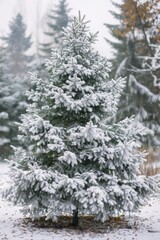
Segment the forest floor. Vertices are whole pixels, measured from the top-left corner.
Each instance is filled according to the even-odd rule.
[[[103,225],[99,225],[96,227],[91,226],[87,228],[82,227],[76,230],[69,228],[60,228],[52,226],[48,227],[29,222],[25,219],[20,211],[20,207],[13,206],[12,204],[1,198],[0,199],[0,240],[92,240],[153,240],[160,240],[160,196],[156,195],[158,196],[152,198],[147,205],[141,208],[139,212],[123,220],[115,222],[116,221],[112,221],[111,225],[107,224]],[[1,162],[0,167],[0,191],[3,191],[9,184],[9,179],[8,175],[9,169],[7,164]],[[90,222],[86,222],[83,226],[91,224]],[[81,220],[84,222],[84,219]]]

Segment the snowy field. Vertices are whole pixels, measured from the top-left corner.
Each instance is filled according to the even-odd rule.
[[[106,233],[102,234],[98,234],[78,231],[69,230],[43,229],[32,227],[26,226],[23,221],[23,217],[20,212],[20,208],[13,206],[9,203],[4,200],[0,199],[0,240],[62,240],[122,240],[160,240],[160,197],[156,196],[158,197],[151,199],[150,203],[146,206],[136,215],[131,217],[130,221],[132,225],[135,224],[136,228],[132,229],[124,229],[109,231],[106,230]],[[5,164],[0,164],[0,190],[2,191],[9,184],[8,171],[8,166]]]

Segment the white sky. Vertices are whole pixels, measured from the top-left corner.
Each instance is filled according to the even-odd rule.
[[[44,27],[44,20],[43,16],[47,11],[47,9],[54,8],[54,5],[58,3],[58,0],[0,0],[0,19],[1,17],[0,26],[0,36],[6,34],[8,30],[8,26],[9,22],[18,12],[22,13],[24,17],[25,23],[27,23],[27,29],[28,33],[32,33],[34,43],[37,35],[37,25],[36,23],[38,18],[38,22],[39,28],[38,33],[40,40],[44,37],[42,34],[44,30],[43,25]],[[111,49],[104,39],[104,37],[110,37],[107,31],[107,28],[102,24],[107,23],[115,22],[112,16],[109,12],[113,7],[110,0],[68,0],[69,7],[72,8],[71,15],[77,15],[80,9],[82,15],[86,14],[86,19],[91,21],[90,24],[90,28],[91,32],[95,32],[99,31],[98,41],[95,47],[101,54],[109,58],[111,57]],[[116,0],[117,3],[121,0]]]

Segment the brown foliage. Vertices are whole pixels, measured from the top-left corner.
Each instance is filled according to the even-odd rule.
[[[146,160],[147,158],[147,160],[141,168],[141,173],[147,176],[152,176],[157,174],[160,173],[160,149],[159,147],[155,148],[153,148],[149,147],[151,148],[147,149],[148,154]],[[142,151],[144,150],[143,148]]]
[[[139,47],[137,47],[137,52],[142,55],[146,54],[146,52],[150,51],[147,36],[147,31],[151,29],[153,26],[157,29],[156,30],[150,37],[150,43],[156,44],[156,43],[160,42],[160,27],[157,20],[160,13],[160,9],[158,6],[159,0],[153,0],[151,1],[147,0],[142,2],[138,0],[124,0],[121,6],[121,13],[122,17],[121,22],[121,27],[118,27],[112,31],[117,38],[127,37],[128,32],[132,32],[135,41]]]

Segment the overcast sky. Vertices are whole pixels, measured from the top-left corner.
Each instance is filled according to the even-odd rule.
[[[38,18],[39,29],[38,34],[40,39],[44,38],[43,37],[43,32],[44,20],[44,16],[47,11],[47,9],[54,8],[54,4],[58,4],[58,0],[0,0],[0,15],[1,19],[0,24],[0,35],[6,34],[8,30],[8,24],[11,19],[20,11],[23,15],[28,27],[27,32],[32,34],[35,43],[35,41],[37,34],[37,25],[36,23]],[[109,37],[106,27],[102,24],[109,22],[108,23],[115,21],[112,16],[108,11],[113,9],[113,7],[110,0],[68,0],[69,7],[71,8],[71,15],[77,15],[79,10],[81,11],[81,14],[86,15],[86,19],[91,21],[90,24],[90,28],[91,32],[95,32],[99,31],[98,41],[95,47],[103,56],[111,57],[111,49],[104,39],[104,37]],[[120,0],[116,0],[116,2],[120,2]]]

